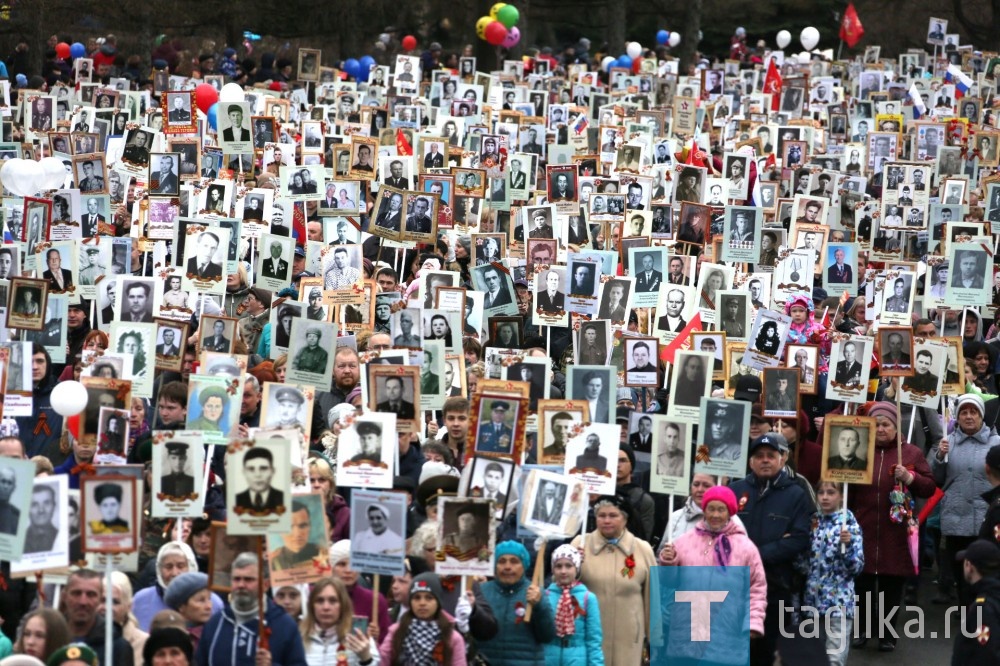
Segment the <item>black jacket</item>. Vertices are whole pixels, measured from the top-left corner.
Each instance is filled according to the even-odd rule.
[[[991,577],[982,579],[970,586],[969,593],[970,603],[961,615],[964,626],[955,639],[951,662],[952,666],[993,666],[1000,663],[1000,580]],[[981,625],[979,618],[981,609]]]
[[[98,615],[93,627],[87,635],[79,638],[97,653],[99,663],[103,666],[134,666],[134,654],[132,646],[122,635],[122,630],[118,625],[113,623],[112,630],[113,639],[112,646],[113,660],[105,659],[105,620],[103,615]]]
[[[996,486],[981,495],[988,505],[986,516],[979,530],[978,538],[985,539],[1000,544],[1000,486]]]

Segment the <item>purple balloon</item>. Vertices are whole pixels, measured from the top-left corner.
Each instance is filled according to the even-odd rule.
[[[513,25],[508,31],[507,35],[502,42],[502,46],[509,49],[516,45],[520,39],[520,33],[518,27]]]

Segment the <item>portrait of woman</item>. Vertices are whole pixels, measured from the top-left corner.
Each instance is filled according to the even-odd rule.
[[[705,360],[697,356],[688,355],[679,367],[680,374],[676,382],[676,386],[673,397],[675,405],[695,407],[700,406],[700,400],[705,391],[707,373]]]
[[[723,288],[724,280],[724,276],[722,272],[718,270],[712,270],[707,276],[700,294],[700,300],[699,307],[711,310],[715,310],[715,304],[717,297],[717,292]]]
[[[443,340],[446,346],[453,346],[453,334],[448,321],[444,315],[440,314],[436,314],[431,317],[429,331],[428,334],[425,330],[424,340]]]
[[[755,348],[759,351],[772,356],[776,355],[780,346],[780,338],[778,334],[778,326],[776,322],[772,321],[767,321],[763,323],[754,343]]]
[[[226,419],[226,406],[230,398],[222,387],[211,386],[199,391],[198,400],[201,407],[201,415],[188,424],[188,429],[215,432],[220,432],[225,435],[229,429]]]
[[[513,324],[507,323],[501,323],[497,325],[496,332],[496,344],[501,347],[506,348],[514,347],[519,344],[516,332]]]
[[[146,362],[144,346],[142,334],[136,331],[128,331],[121,336],[118,341],[117,350],[120,353],[128,353],[133,355],[133,375],[140,376],[145,372],[146,366]]]

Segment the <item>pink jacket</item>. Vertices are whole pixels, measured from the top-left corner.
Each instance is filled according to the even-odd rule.
[[[767,603],[767,587],[765,573],[757,547],[747,535],[743,526],[730,520],[723,532],[729,539],[731,549],[729,566],[747,566],[750,570],[750,630],[764,634],[764,621]],[[682,566],[716,566],[713,544],[714,535],[709,532],[704,521],[698,524],[697,528],[682,535],[673,543],[677,556],[677,563]]]
[[[458,629],[453,627],[450,638],[452,658],[450,664],[445,664],[442,666],[467,666],[465,641]],[[387,666],[392,664],[392,643],[394,635],[400,626],[398,622],[392,624],[385,638],[380,644],[379,651],[380,663]],[[451,616],[446,614],[450,620]]]

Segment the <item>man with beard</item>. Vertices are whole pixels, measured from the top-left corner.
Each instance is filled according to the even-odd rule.
[[[243,552],[234,559],[231,570],[230,606],[215,614],[204,627],[194,663],[203,664],[306,664],[303,643],[294,620],[280,606],[265,597],[264,619],[271,633],[267,651],[259,646],[259,583],[260,561],[255,553]],[[239,658],[234,663],[232,654],[240,645]]]

